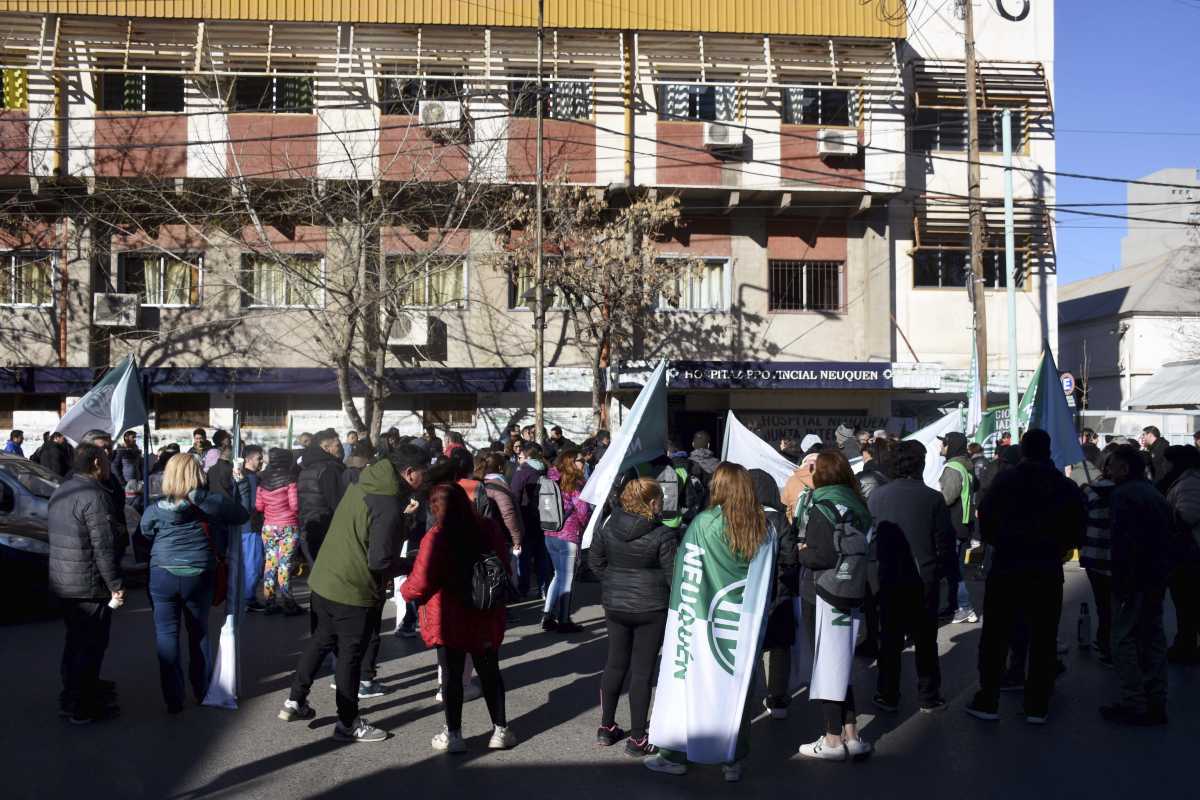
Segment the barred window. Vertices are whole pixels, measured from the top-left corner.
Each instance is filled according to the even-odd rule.
[[[154,395],[155,429],[175,428],[193,429],[199,427],[207,428],[210,424],[210,399],[207,393],[167,393]]]
[[[4,269],[4,275],[0,285],[0,304],[18,306],[50,306],[53,302],[54,259],[51,253],[37,251],[7,253],[0,257],[0,269]]]
[[[816,87],[788,87],[783,90],[783,112],[784,122],[790,124],[817,125],[849,127],[854,124],[851,92],[847,89]]]
[[[844,263],[833,261],[805,261],[771,260],[768,262],[769,276],[768,307],[770,311],[805,311],[838,312],[844,310],[842,284]]]
[[[926,288],[966,287],[970,270],[969,251],[965,248],[954,249],[936,248],[920,248],[914,254],[914,286]],[[1003,288],[1007,287],[1005,255],[1004,251],[986,250],[982,253],[985,288]],[[1017,250],[1015,254],[1014,264],[1019,286],[1024,270],[1024,252]]]
[[[119,256],[118,261],[119,284],[122,292],[138,294],[144,306],[198,306],[200,302],[201,278],[201,257],[191,254],[150,254],[126,253]]]
[[[276,257],[251,255],[244,258],[243,279],[244,305],[252,306],[286,308],[291,307],[322,307],[324,302],[324,260],[316,256],[286,256]]]
[[[235,79],[229,110],[237,112],[305,113],[311,113],[314,108],[314,78],[310,76],[242,76]]]
[[[659,118],[665,120],[731,121],[737,120],[738,106],[738,89],[733,86],[720,86],[691,83],[671,83],[658,86],[659,102]]]
[[[460,256],[400,255],[388,257],[386,261],[386,276],[390,303],[397,307],[464,307],[467,300],[466,259]]]
[[[184,108],[184,80],[182,76],[150,74],[142,72],[98,73],[99,90],[97,94],[97,110],[108,111],[169,112],[182,112]]]
[[[949,109],[918,109],[915,117],[914,143],[917,151],[942,151],[965,152],[968,148],[967,114],[965,110]],[[980,152],[1003,153],[1003,111],[993,109],[978,112]],[[1014,151],[1023,149],[1026,141],[1023,109],[1011,109]]]

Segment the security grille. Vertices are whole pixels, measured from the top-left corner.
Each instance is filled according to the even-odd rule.
[[[769,265],[769,311],[806,311],[839,312],[844,309],[841,282],[844,263],[832,261],[802,261],[770,260]]]

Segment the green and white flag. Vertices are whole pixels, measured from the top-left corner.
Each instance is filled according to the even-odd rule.
[[[135,359],[129,355],[107,372],[100,381],[66,412],[54,429],[76,444],[90,430],[101,430],[110,434],[115,441],[125,430],[142,426],[147,418],[142,392],[141,380]]]
[[[776,542],[771,533],[748,565],[733,555],[725,542],[719,508],[704,511],[688,527],[678,550],[649,738],[656,746],[680,753],[693,763],[717,764],[733,762],[744,708],[763,635],[766,603],[771,590]]]

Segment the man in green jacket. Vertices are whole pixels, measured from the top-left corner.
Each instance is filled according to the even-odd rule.
[[[357,483],[351,484],[337,507],[309,580],[312,607],[317,626],[300,658],[289,697],[279,715],[281,720],[311,719],[316,712],[306,703],[315,675],[329,653],[336,652],[336,699],[338,719],[333,735],[336,740],[371,743],[387,739],[387,734],[358,716],[359,689],[364,659],[373,637],[377,637],[386,584],[403,570],[402,550],[410,518],[416,506],[411,494],[423,481],[428,458],[418,447],[406,446],[363,470]]]

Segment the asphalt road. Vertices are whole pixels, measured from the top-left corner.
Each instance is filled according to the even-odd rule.
[[[940,639],[947,710],[931,717],[917,713],[911,651],[905,654],[904,698],[898,714],[882,715],[869,706],[859,720],[864,736],[876,743],[876,756],[864,764],[812,763],[794,757],[796,747],[820,731],[819,712],[800,696],[786,722],[757,717],[743,783],[725,785],[717,768],[695,768],[685,777],[652,774],[618,748],[596,748],[599,682],[606,646],[596,584],[581,586],[583,633],[568,637],[545,635],[536,626],[539,609],[528,603],[516,609],[521,624],[510,631],[501,656],[511,726],[522,742],[508,753],[487,751],[488,718],[482,700],[469,703],[463,717],[470,753],[454,757],[432,753],[428,741],[442,726],[440,706],[435,703],[435,656],[417,641],[385,637],[380,677],[391,693],[364,703],[362,713],[392,735],[384,744],[342,744],[331,740],[335,700],[324,679],[313,690],[316,720],[287,724],[275,719],[307,630],[307,619],[251,616],[245,624],[244,698],[240,710],[232,711],[190,706],[179,716],[166,715],[158,685],[151,614],[142,595],[116,614],[104,675],[119,682],[123,716],[112,722],[74,728],[55,714],[63,626],[55,620],[0,627],[0,675],[6,719],[0,730],[4,767],[0,795],[7,798],[244,798],[491,797],[583,800],[602,797],[675,798],[831,794],[862,800],[893,797],[958,798],[1196,796],[1194,752],[1200,725],[1200,668],[1171,670],[1171,726],[1157,729],[1118,729],[1100,721],[1096,708],[1115,691],[1115,676],[1073,646],[1045,728],[1024,723],[1019,695],[1004,697],[1000,723],[979,723],[962,712],[974,689],[979,625],[944,626]],[[1079,600],[1088,599],[1083,573],[1070,568],[1062,631],[1073,640]],[[856,692],[864,707],[874,692],[875,669],[860,661],[856,668]],[[624,701],[617,721],[629,721]]]

